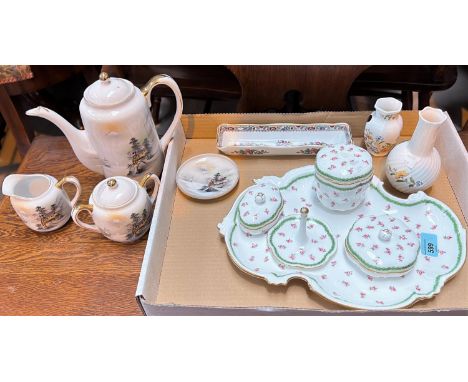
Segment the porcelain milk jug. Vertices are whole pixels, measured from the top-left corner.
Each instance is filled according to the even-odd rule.
[[[403,104],[397,99],[390,97],[378,99],[375,104],[375,110],[371,115],[371,119],[365,124],[364,139],[367,150],[374,156],[385,156],[394,146],[399,138],[403,123],[400,113]]]
[[[419,114],[419,120],[413,135],[409,141],[402,142],[391,151],[387,159],[386,166],[386,175],[393,187],[402,192],[407,193],[412,193],[429,188],[437,178],[441,167],[441,162],[439,154],[437,150],[434,146],[440,126],[444,123],[447,118],[446,114],[442,110],[429,107],[425,107]]]
[[[80,113],[85,130],[80,130],[76,128],[55,112],[44,107],[39,107],[27,111],[26,115],[42,117],[57,125],[63,132],[68,139],[78,159],[91,170],[109,177],[116,176],[126,176],[137,179],[141,178],[148,172],[161,175],[164,159],[164,152],[167,147],[181,116],[183,107],[181,92],[173,79],[165,75],[159,75],[154,77],[140,90],[127,80],[119,78],[110,77],[102,71],[98,80],[89,86],[85,91],[80,104]],[[165,135],[159,140],[150,110],[150,97],[152,89],[160,85],[166,85],[174,92],[176,101],[176,112],[173,120]]]
[[[79,226],[93,231],[102,233],[105,237],[118,242],[129,243],[139,239],[149,228],[151,221],[153,205],[156,198],[159,186],[159,178],[154,174],[147,174],[138,182],[127,177],[119,176],[105,179],[98,184],[94,189],[89,199],[89,204],[81,204],[75,207],[72,212],[72,217],[75,223]],[[91,216],[94,224],[89,224],[81,220],[79,216],[81,211],[87,211]],[[150,197],[146,189],[146,185],[150,180],[154,181],[154,188]]]
[[[5,178],[2,187],[2,193],[9,196],[12,205],[17,214],[30,229],[40,232],[47,232],[55,230],[61,227],[69,220],[72,208],[78,199],[81,193],[81,187],[78,179],[72,176],[67,176],[58,182],[56,178],[45,174],[11,174]],[[66,183],[70,183],[74,185],[76,189],[75,194],[71,201],[62,187]]]

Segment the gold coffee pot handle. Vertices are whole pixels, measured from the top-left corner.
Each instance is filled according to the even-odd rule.
[[[151,91],[157,86],[162,85],[166,85],[174,92],[176,101],[176,110],[173,121],[160,141],[161,145],[163,151],[166,151],[168,145],[174,134],[175,130],[179,123],[182,114],[183,108],[183,101],[181,93],[179,88],[176,82],[169,76],[164,74],[160,74],[153,77],[141,88],[141,91],[145,97],[147,102],[148,107],[151,107]]]

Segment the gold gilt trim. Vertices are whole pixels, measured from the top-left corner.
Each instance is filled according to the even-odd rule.
[[[81,204],[75,207],[78,215],[81,211],[85,210],[92,214],[93,210],[93,205],[89,204]]]
[[[63,178],[55,184],[55,187],[60,189],[66,182],[67,184],[67,180],[65,176],[64,178]]]
[[[141,187],[146,187],[146,183],[151,179],[152,175],[151,173],[147,173],[147,175],[146,173],[142,179],[141,179],[139,183]]]

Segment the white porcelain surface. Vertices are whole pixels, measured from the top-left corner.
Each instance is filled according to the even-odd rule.
[[[420,246],[419,240],[415,232],[397,217],[389,215],[369,215],[361,218],[356,221],[351,228],[346,238],[345,247],[345,251],[350,258],[358,263],[366,273],[377,276],[398,276],[406,273],[415,265]],[[410,217],[403,217],[410,222]]]
[[[10,201],[15,211],[25,224],[34,231],[43,232],[49,232],[57,229],[63,226],[69,219],[72,208],[80,196],[81,192],[81,187],[78,179],[72,176],[64,177],[59,183],[55,177],[44,174],[13,174],[5,177],[2,187],[2,194],[10,196]],[[76,189],[75,194],[71,201],[62,187],[66,183],[70,183],[74,185]]]
[[[299,270],[280,263],[270,252],[265,235],[248,236],[240,229],[236,216],[236,210],[243,193],[239,195],[232,208],[219,226],[220,232],[224,236],[230,258],[237,267],[250,275],[264,279],[271,285],[286,285],[291,278],[298,278],[304,280],[312,290],[324,297],[341,305],[355,308],[376,310],[401,308],[411,305],[418,300],[432,297],[440,292],[445,282],[458,272],[466,258],[466,233],[455,214],[444,204],[421,192],[413,195],[407,200],[394,197],[383,189],[383,183],[375,176],[367,192],[366,202],[349,213],[334,212],[323,207],[318,201],[310,186],[315,174],[314,166],[306,166],[288,172],[281,178],[271,176],[262,178],[258,182],[272,182],[278,185],[285,201],[284,211],[285,215],[297,213],[302,206],[307,206],[313,216],[328,224],[332,228],[337,244],[336,254],[323,266],[312,270]],[[346,235],[357,218],[370,215],[378,216],[383,214],[398,217],[419,236],[423,233],[435,233],[438,239],[438,252],[435,257],[419,255],[413,268],[408,274],[398,277],[373,277],[365,273],[345,255],[343,246]]]
[[[176,181],[179,188],[183,193],[191,197],[204,200],[217,198],[227,194],[237,185],[239,178],[239,173],[238,168],[234,161],[222,155],[208,153],[192,157],[186,161],[179,167],[176,177]]]
[[[336,241],[330,228],[323,222],[317,219],[306,217],[304,218],[300,215],[294,214],[283,217],[268,233],[267,238],[269,250],[280,263],[294,267],[309,269],[318,267],[326,263],[334,254],[336,250]]]
[[[282,196],[277,186],[266,183],[262,183],[249,187],[244,194],[239,204],[239,222],[244,231],[253,234],[264,232],[273,226],[278,220],[281,215],[283,207],[283,201]]]
[[[351,144],[327,147],[321,149],[317,155],[316,166],[317,172],[314,183],[312,181],[312,188],[317,194],[319,201],[326,207],[333,210],[342,211],[347,211],[355,208],[364,201],[367,189],[371,181],[373,172],[372,165],[372,158],[368,152],[360,147]]]
[[[370,175],[372,171],[372,158],[367,151],[360,147],[352,144],[347,145],[335,145],[321,149],[317,155],[316,165],[318,172],[330,179],[339,182],[343,182],[350,183],[362,178]]]
[[[352,142],[351,132],[348,124],[344,123],[328,124],[324,123],[308,124],[295,124],[279,123],[277,124],[223,124],[218,126],[217,141],[217,146],[219,150],[229,155],[250,155],[254,156],[271,155],[315,155],[319,149],[327,145],[336,144],[347,144]]]
[[[400,113],[402,106],[401,101],[391,97],[387,97],[385,98],[381,98],[376,101],[375,110],[371,115],[371,119],[366,123],[364,133],[364,141],[368,151],[373,155],[378,156],[385,156],[394,146],[396,144],[403,126],[403,121]]]
[[[163,74],[152,78],[145,87],[145,95],[128,80],[104,76],[86,89],[80,104],[80,114],[85,130],[77,129],[56,113],[44,107],[39,107],[27,111],[26,114],[47,119],[58,126],[65,134],[79,160],[91,170],[109,177],[116,176],[125,176],[140,179],[148,172],[157,174],[161,173],[164,160],[164,152],[182,115],[182,98],[179,88],[173,79]],[[175,93],[176,105],[176,112],[173,120],[164,137],[159,140],[149,107],[151,91],[155,86],[166,85]]]
[[[159,186],[159,180],[156,175],[152,174],[147,176],[139,183],[132,179],[120,176],[105,179],[96,185],[89,199],[89,205],[79,205],[74,208],[72,212],[72,217],[75,223],[80,227],[101,233],[106,237],[111,240],[125,243],[129,243],[137,240],[144,235],[150,226],[153,208]],[[93,224],[85,223],[79,216],[82,210],[86,211],[92,216]],[[149,180],[154,181],[154,187],[151,197],[147,194],[146,185]]]
[[[439,129],[443,125],[447,118],[446,114],[439,109],[435,109],[430,107],[425,107],[419,114],[419,120],[413,135],[410,140],[401,143],[394,147],[388,156],[386,164],[386,175],[393,187],[402,192],[407,193],[413,193],[418,191],[425,190],[433,184],[439,175],[441,165],[440,156],[437,150],[434,146]]]

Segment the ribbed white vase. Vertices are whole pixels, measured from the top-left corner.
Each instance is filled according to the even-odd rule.
[[[401,143],[394,147],[388,156],[386,164],[386,175],[393,187],[402,192],[407,193],[412,193],[429,188],[435,181],[439,175],[441,163],[439,154],[437,150],[434,146],[440,126],[445,122],[447,117],[442,110],[430,107],[426,107],[419,112],[419,120],[413,135],[410,140]]]

